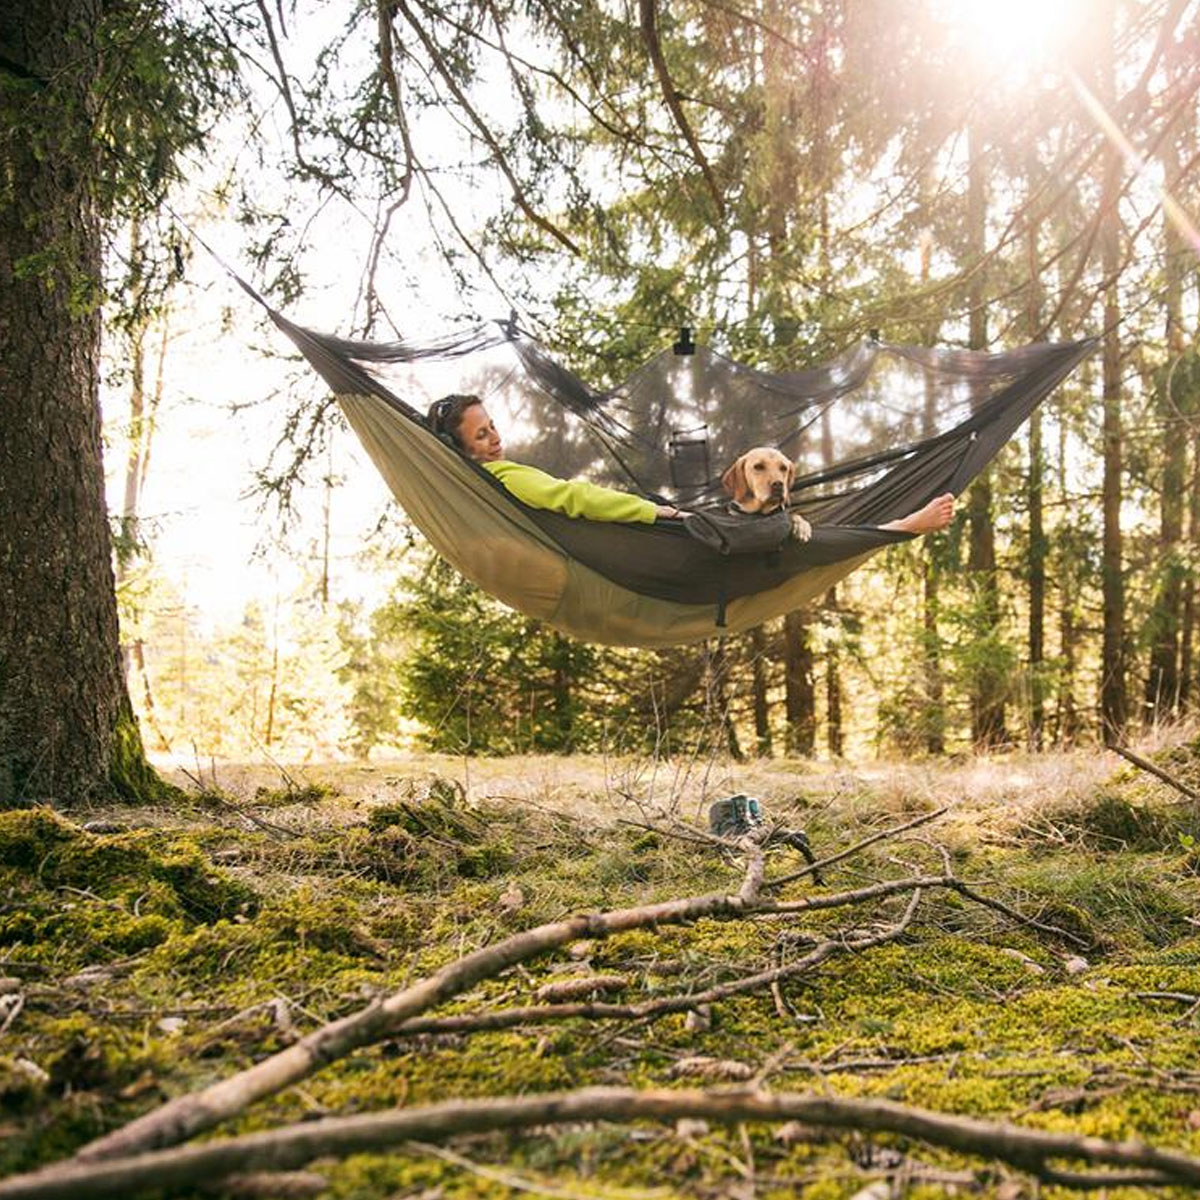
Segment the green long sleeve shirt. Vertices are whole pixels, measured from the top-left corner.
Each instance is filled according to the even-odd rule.
[[[558,511],[570,516],[598,521],[644,523],[654,523],[656,518],[655,503],[634,495],[578,480],[569,481],[556,478],[534,467],[506,460],[481,463],[514,496],[530,506]]]

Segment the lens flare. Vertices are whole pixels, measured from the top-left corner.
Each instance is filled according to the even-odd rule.
[[[1018,69],[1032,69],[1039,64],[1044,65],[1057,54],[1072,28],[1077,28],[1085,16],[1088,0],[935,0],[933,7],[938,19],[948,27],[961,33],[966,49],[996,62],[1001,60]]]

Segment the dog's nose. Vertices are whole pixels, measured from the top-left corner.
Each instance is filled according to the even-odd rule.
[[[771,483],[771,492],[773,496],[782,496],[784,492],[784,486],[783,482],[778,480]]]

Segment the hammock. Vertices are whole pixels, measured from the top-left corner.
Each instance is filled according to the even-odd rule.
[[[862,343],[831,363],[809,371],[770,374],[738,364],[684,339],[613,389],[595,390],[557,363],[509,319],[423,344],[353,342],[305,330],[272,311],[272,318],[327,382],[356,434],[411,520],[462,574],[506,604],[584,641],[655,648],[749,630],[822,594],[876,551],[910,536],[876,527],[908,514],[945,491],[960,495],[1038,404],[1095,347],[1095,340],[1032,346],[1000,354]],[[738,454],[754,445],[775,444],[798,463],[791,504],[815,526],[810,542],[790,541],[773,553],[723,555],[692,537],[679,521],[643,525],[582,520],[524,505],[489,474],[429,431],[422,416],[429,403],[448,392],[478,394],[504,436],[507,456],[563,478],[583,477],[698,511],[724,504],[719,476]]]

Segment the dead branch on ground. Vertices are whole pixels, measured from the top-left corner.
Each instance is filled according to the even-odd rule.
[[[0,1183],[0,1200],[72,1200],[194,1187],[195,1179],[213,1179],[239,1172],[295,1170],[316,1159],[385,1150],[414,1140],[439,1142],[460,1134],[520,1130],[586,1121],[673,1121],[686,1117],[733,1125],[742,1121],[791,1122],[828,1129],[897,1134],[962,1153],[1003,1162],[1041,1179],[1077,1188],[1096,1188],[1136,1180],[1137,1186],[1200,1185],[1200,1158],[1134,1141],[1115,1142],[1089,1136],[1033,1130],[1011,1124],[943,1114],[879,1099],[855,1099],[800,1093],[771,1093],[754,1090],[691,1091],[590,1088],[572,1092],[493,1100],[461,1101],[297,1124],[268,1132],[86,1164],[77,1161]],[[1056,1165],[1063,1160],[1115,1170],[1083,1173]]]
[[[1109,748],[1141,770],[1154,776],[1179,792],[1188,799],[1194,801],[1200,801],[1200,793],[1166,771],[1162,768],[1125,747],[1113,743]]]
[[[79,1181],[110,1176],[96,1173],[102,1164],[119,1161],[135,1172],[128,1179],[153,1178],[137,1174],[148,1159],[168,1164],[166,1177],[153,1176],[156,1186],[170,1186],[172,1154],[190,1155],[193,1151],[155,1152],[193,1137],[357,1049],[393,1037],[429,1033],[460,1033],[577,1017],[647,1020],[669,1012],[687,1011],[755,990],[764,990],[812,969],[836,954],[860,952],[900,937],[911,925],[923,892],[947,888],[1043,929],[1006,906],[977,895],[955,878],[943,856],[944,873],[881,881],[838,893],[777,901],[764,896],[784,881],[766,879],[765,841],[770,833],[765,827],[735,841],[720,839],[745,857],[743,877],[738,891],[675,899],[607,912],[578,915],[538,926],[472,952],[391,995],[321,1027],[244,1071],[193,1093],[181,1096],[83,1148],[74,1158],[38,1174],[38,1180]],[[421,1015],[488,979],[577,940],[602,939],[616,933],[707,919],[786,919],[798,913],[859,905],[907,894],[907,906],[900,918],[877,928],[844,929],[831,936],[812,939],[808,952],[791,962],[776,961],[770,969],[714,984],[706,989],[629,1004],[602,1002],[544,1004],[443,1018],[425,1018]],[[897,835],[940,816],[941,810],[876,834],[826,861],[841,861],[885,837]],[[292,1160],[254,1160],[252,1169],[284,1169]],[[243,1172],[252,1168],[239,1160],[227,1170]],[[54,1191],[45,1195],[84,1195],[92,1192]],[[403,1137],[437,1136],[417,1131]],[[0,1190],[0,1197],[25,1193]]]

